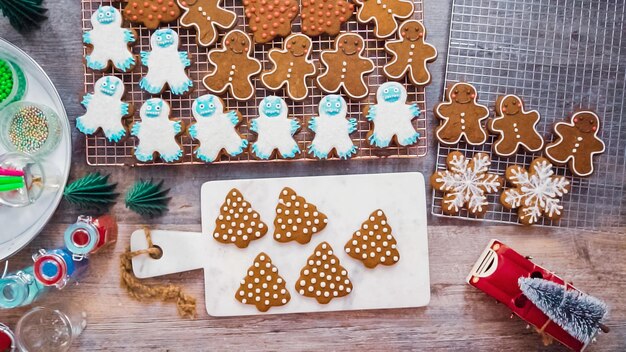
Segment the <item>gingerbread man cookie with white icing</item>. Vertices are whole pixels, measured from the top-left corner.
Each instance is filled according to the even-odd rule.
[[[524,108],[524,104],[521,98],[515,95],[498,96],[495,107],[496,117],[488,122],[487,127],[493,134],[497,134],[498,138],[493,145],[493,149],[495,153],[501,156],[508,156],[512,155],[518,151],[520,146],[531,152],[537,152],[543,148],[544,142],[536,127],[540,119],[540,114],[537,110],[527,111]]]
[[[482,105],[477,102],[478,97],[476,88],[470,84],[461,82],[452,85],[447,89],[446,96],[446,101],[439,103],[434,109],[434,114],[442,121],[436,131],[437,138],[442,144],[451,145],[457,144],[464,137],[469,145],[482,145],[487,139],[487,134],[483,125],[483,121],[487,119],[489,115],[489,110],[486,106]]]
[[[237,15],[232,11],[227,10],[221,6],[222,0],[178,0],[179,6],[184,10],[184,14],[180,17],[180,24],[186,28],[194,27],[196,31],[196,41],[199,45],[208,46],[214,44],[218,37],[218,29],[228,30],[234,27],[237,22]]]
[[[316,71],[316,67],[310,57],[312,48],[312,43],[310,38],[302,34],[294,34],[285,39],[283,49],[271,49],[268,54],[269,60],[273,63],[274,67],[269,71],[262,73],[261,80],[266,87],[273,90],[277,90],[286,84],[286,91],[288,95],[292,100],[299,101],[305,99],[308,95],[307,79],[315,75]]]
[[[225,92],[228,88],[235,99],[243,101],[250,99],[254,94],[254,87],[251,78],[261,72],[261,62],[252,56],[252,46],[251,41],[248,35],[240,30],[233,30],[224,36],[221,49],[214,49],[208,52],[208,60],[214,67],[213,71],[208,75],[204,77],[203,82],[206,88],[211,91],[219,94]]]
[[[412,0],[355,0],[355,3],[359,6],[357,10],[357,20],[362,23],[374,22],[374,34],[379,38],[384,39],[394,34],[398,28],[398,20],[403,20],[412,16],[414,12],[414,6]]]
[[[400,39],[386,42],[385,47],[386,51],[392,55],[392,59],[384,66],[383,71],[388,78],[395,80],[401,80],[406,74],[414,85],[421,86],[429,84],[431,80],[431,75],[427,67],[427,63],[432,62],[437,58],[437,51],[435,47],[425,41],[426,37],[426,31],[422,23],[416,20],[408,20],[401,25],[399,32]]]
[[[330,50],[326,50],[321,53],[320,60],[325,68],[324,73],[317,78],[318,86],[327,93],[334,93],[338,91],[342,88],[348,96],[354,99],[360,99],[364,98],[368,95],[369,91],[368,87],[365,81],[365,76],[373,72],[375,67],[372,60],[363,56],[365,49],[365,44],[363,39],[360,35],[351,33],[343,33],[336,38],[334,44],[334,49]]]
[[[594,172],[593,159],[594,155],[599,154],[605,151],[605,144],[598,136],[600,125],[600,120],[598,115],[591,111],[579,111],[572,115],[570,123],[560,122],[555,125],[554,130],[557,135],[557,139],[546,146],[545,150],[546,156],[556,163],[561,164],[569,163],[569,168],[575,175],[582,176],[589,176]]]

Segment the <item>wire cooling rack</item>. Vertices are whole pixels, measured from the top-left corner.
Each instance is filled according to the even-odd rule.
[[[567,176],[572,183],[571,192],[563,197],[564,215],[557,223],[544,218],[538,225],[592,229],[626,227],[625,193],[626,169],[626,126],[623,121],[626,86],[626,51],[625,4],[623,0],[454,0],[453,4],[447,65],[446,82],[468,81],[476,85],[481,103],[489,105],[493,109],[497,96],[507,93],[517,94],[523,98],[528,109],[538,109],[542,116],[538,129],[548,143],[553,139],[552,129],[555,122],[563,121],[576,109],[593,109],[601,118],[600,136],[606,144],[606,152],[595,159],[595,174],[587,178],[574,177],[565,167],[556,167],[556,174]],[[491,152],[492,142],[496,139],[491,135],[486,144],[476,147],[464,143],[451,147],[438,145],[436,169],[445,169],[445,157],[450,151],[459,150],[469,156],[478,151],[486,151],[492,155],[492,172],[503,175],[507,167],[514,164],[529,166],[532,159],[540,155],[522,152],[510,158],[497,157]],[[518,223],[517,212],[508,210],[499,204],[498,195],[489,195],[489,205],[485,220],[494,222]],[[433,192],[432,211],[433,215],[444,216],[441,206],[442,196],[441,192]],[[473,219],[464,209],[457,217]]]
[[[354,15],[351,20],[342,26],[342,31],[360,34],[365,39],[366,55],[375,62],[376,70],[365,79],[371,91],[369,97],[361,102],[348,99],[348,117],[358,118],[357,130],[351,136],[358,148],[356,159],[386,157],[416,157],[426,155],[427,149],[427,140],[425,112],[426,111],[424,90],[407,83],[408,101],[417,103],[423,113],[419,118],[414,120],[414,126],[421,136],[416,145],[406,147],[372,148],[365,139],[371,125],[361,113],[365,105],[374,102],[377,87],[387,80],[381,70],[389,58],[384,49],[384,41],[374,37],[371,24],[365,25],[357,23]],[[297,118],[303,127],[295,136],[303,153],[287,161],[300,160],[318,160],[305,152],[314,135],[305,125],[305,121],[318,114],[318,105],[323,93],[315,86],[312,79],[309,83],[309,98],[299,103],[287,98],[283,90],[272,92],[264,87],[257,76],[253,81],[256,92],[255,98],[245,102],[236,101],[228,92],[221,96],[227,108],[240,110],[244,120],[238,129],[239,133],[253,143],[257,136],[249,131],[249,121],[257,116],[258,105],[265,96],[274,94],[285,98],[292,118]],[[210,92],[202,85],[202,79],[213,69],[208,63],[207,54],[215,45],[208,48],[197,46],[195,36],[195,30],[181,27],[177,22],[161,27],[170,27],[177,31],[180,37],[181,49],[189,52],[193,60],[188,73],[194,84],[194,91],[187,97],[172,96],[168,90],[160,96],[170,104],[173,118],[180,118],[187,127],[192,123],[191,104],[194,98]],[[137,140],[132,136],[119,143],[109,143],[102,134],[98,134],[86,137],[86,157],[88,165],[107,165],[111,166],[132,165],[156,165],[160,162],[138,163],[132,154]],[[126,85],[126,101],[135,104],[136,112],[132,120],[139,120],[139,106],[152,96],[139,88],[139,82],[148,70],[139,63],[131,73],[119,73],[112,70],[105,72],[93,72],[85,68],[85,92],[92,92],[95,81],[104,75],[114,75],[122,79]],[[91,30],[90,16],[101,5],[111,5],[111,1],[82,0],[82,30]],[[176,164],[203,164],[194,158],[192,153],[197,144],[186,134],[180,137],[180,143],[183,148],[183,156]],[[261,61],[264,69],[272,68],[267,53],[271,48],[282,48],[282,38],[269,43],[255,46],[255,57]],[[149,39],[152,32],[143,26],[132,25],[139,37],[132,49],[134,54],[150,50]],[[237,29],[248,31],[247,20],[243,14],[244,10],[241,0],[224,0],[222,6],[237,13],[238,19]],[[313,38],[313,52],[312,57],[319,69],[319,55],[322,50],[332,48],[334,38],[323,36]],[[214,163],[243,162],[260,162],[248,151],[236,157],[224,157]],[[422,0],[415,0],[415,19],[423,20],[423,9]],[[294,33],[300,32],[300,17],[298,16],[292,27]],[[121,10],[123,3],[113,2],[113,5]],[[216,43],[221,43],[223,32]]]

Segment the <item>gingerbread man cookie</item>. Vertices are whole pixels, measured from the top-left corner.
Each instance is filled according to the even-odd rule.
[[[257,43],[266,43],[271,41],[278,36],[285,37],[291,33],[291,25],[299,11],[299,3],[295,0],[244,0],[245,15],[249,21],[249,26],[253,34],[253,40]]]
[[[431,75],[427,67],[427,63],[434,61],[437,56],[437,49],[432,45],[425,42],[426,35],[426,31],[422,23],[416,20],[408,20],[401,25],[399,32],[401,39],[387,42],[385,46],[386,51],[393,56],[391,61],[384,66],[383,71],[389,79],[400,80],[407,74],[412,83],[419,86],[429,84],[431,80]]]
[[[208,46],[214,44],[218,37],[218,28],[225,30],[233,28],[237,22],[237,18],[236,13],[225,9],[221,6],[222,0],[178,0],[178,4],[185,11],[180,20],[180,24],[185,27],[194,27],[196,31],[196,40],[199,45]]]
[[[162,23],[167,23],[175,21],[179,17],[182,12],[174,0],[128,0],[123,10],[123,14],[124,18],[131,22],[141,24],[150,29],[155,29]]]
[[[514,95],[498,96],[495,109],[496,113],[496,117],[488,122],[487,126],[490,132],[499,135],[493,145],[493,149],[496,154],[503,156],[510,156],[517,152],[520,146],[531,152],[536,152],[542,149],[544,142],[536,127],[540,119],[540,114],[535,110],[529,111],[525,111],[523,102],[520,97]]]
[[[367,23],[373,21],[375,25],[374,30],[374,34],[379,38],[386,38],[395,33],[398,28],[397,20],[401,20],[406,19],[412,16],[414,12],[414,6],[412,0],[354,0],[359,7],[357,11],[357,20],[362,23]]]
[[[254,210],[249,202],[246,200],[238,189],[232,188],[228,193],[220,209],[220,213],[215,221],[216,225],[213,235],[214,239],[221,243],[233,243],[239,248],[246,248],[251,241],[260,239],[267,233],[268,229],[266,225],[261,219],[259,213]]]
[[[316,74],[316,68],[313,62],[310,58],[312,46],[311,40],[307,36],[300,34],[294,34],[285,39],[283,49],[271,49],[268,54],[270,60],[274,65],[273,70],[262,73],[261,80],[268,89],[277,90],[284,85],[286,85],[286,91],[291,100],[300,101],[308,97],[307,79]]]
[[[248,268],[247,275],[240,281],[240,285],[234,297],[243,304],[255,305],[260,312],[266,312],[272,307],[282,306],[288,303],[291,297],[289,292],[286,288],[286,284],[284,280],[280,275],[276,266],[272,264],[271,258],[265,253],[261,252],[255,259],[253,265]]]
[[[341,25],[348,20],[354,14],[354,5],[346,0],[302,0],[301,5],[301,17],[302,21],[301,28],[303,33],[311,37],[317,36],[325,33],[331,36],[339,34]]]
[[[453,145],[457,143],[464,137],[469,145],[480,145],[484,143],[488,137],[482,122],[487,119],[489,115],[489,111],[487,107],[477,103],[477,93],[475,87],[467,83],[460,82],[454,84],[447,89],[446,96],[446,101],[440,103],[434,108],[435,116],[442,120],[436,131],[436,136],[441,143],[449,145]]]
[[[228,89],[235,99],[240,100],[249,100],[254,94],[254,88],[251,78],[261,72],[261,63],[252,56],[252,47],[250,39],[245,33],[240,30],[234,30],[226,34],[222,42],[222,49],[214,49],[208,52],[208,60],[214,67],[213,72],[203,78],[203,82],[206,88],[211,91],[217,93],[222,93]]]
[[[369,89],[363,77],[374,71],[375,66],[372,60],[363,56],[365,47],[363,38],[359,34],[343,33],[335,39],[334,45],[334,49],[321,52],[320,61],[325,67],[324,73],[317,78],[318,86],[327,93],[333,93],[338,91],[342,87],[348,96],[355,99],[362,99],[368,95]]]
[[[315,249],[312,255],[308,257],[307,263],[302,269],[298,280],[295,286],[300,295],[307,297],[315,298],[319,304],[328,304],[332,299],[346,296],[352,292],[353,286],[346,269],[340,265],[339,259],[334,255],[332,247],[326,242],[321,242]]]
[[[563,164],[569,162],[569,168],[575,175],[582,176],[589,176],[594,172],[593,159],[594,155],[601,153],[605,151],[605,143],[597,136],[600,128],[600,123],[598,115],[591,111],[579,111],[572,115],[570,123],[561,122],[556,124],[554,130],[558,136],[557,140],[547,145],[545,149],[545,153],[550,159],[556,163]]]

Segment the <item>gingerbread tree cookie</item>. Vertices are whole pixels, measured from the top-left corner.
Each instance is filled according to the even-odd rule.
[[[218,242],[225,243],[232,243],[241,248],[246,248],[252,240],[257,240],[264,236],[268,230],[266,224],[260,219],[260,215],[253,209],[250,203],[246,201],[241,193],[238,189],[233,188],[229,192],[224,201],[220,209],[220,213],[216,220],[216,225],[213,236]]]
[[[354,14],[354,5],[346,0],[302,0],[301,5],[301,15],[302,23],[301,28],[303,33],[311,37],[317,36],[325,33],[331,36],[337,35],[340,31],[341,25],[348,20]]]
[[[221,6],[222,0],[178,0],[178,4],[185,11],[180,20],[180,24],[185,27],[194,27],[196,31],[196,40],[199,45],[208,46],[214,44],[218,37],[218,28],[225,30],[233,28],[237,22],[236,13],[225,9]]]
[[[487,126],[490,132],[499,135],[493,145],[493,149],[496,154],[503,156],[510,156],[517,152],[520,146],[531,152],[536,152],[542,149],[544,142],[536,127],[540,119],[540,114],[535,110],[525,111],[522,99],[515,95],[498,96],[495,107],[496,117],[488,122]]]
[[[310,57],[312,48],[311,39],[304,35],[300,34],[294,34],[285,39],[283,49],[271,49],[268,54],[270,60],[274,65],[273,69],[262,74],[261,79],[264,85],[268,88],[273,90],[277,90],[284,85],[286,85],[286,91],[289,97],[293,100],[300,101],[308,97],[307,79],[315,75],[316,71],[316,67]]]
[[[483,121],[487,119],[489,115],[489,111],[487,107],[477,103],[478,96],[475,87],[467,83],[460,83],[456,83],[449,87],[446,92],[446,101],[438,104],[434,109],[435,115],[442,121],[436,131],[436,135],[439,141],[444,144],[451,145],[458,143],[464,137],[469,145],[482,145],[487,139],[487,134],[483,125]]]
[[[392,229],[387,221],[387,217],[380,208],[371,213],[369,217],[353,235],[351,239],[346,244],[344,248],[347,254],[353,258],[362,261],[365,266],[369,268],[374,268],[379,264],[390,266],[398,262],[400,258],[396,240],[392,234]]]
[[[321,304],[327,304],[334,298],[346,296],[352,291],[353,287],[348,275],[347,270],[341,265],[339,260],[333,253],[332,247],[326,242],[321,242],[315,249],[313,254],[307,259],[307,263],[301,270],[299,279],[295,286],[296,289],[302,296],[314,298]]]
[[[545,158],[540,157],[533,160],[530,165],[529,171],[518,165],[509,166],[506,171],[506,178],[513,187],[506,190],[501,194],[500,201],[508,209],[518,209],[518,216],[521,223],[527,225],[531,225],[537,222],[543,214],[550,219],[555,220],[559,219],[562,214],[563,207],[560,203],[559,198],[568,193],[570,188],[570,183],[564,176],[555,176],[552,169],[553,165]]]
[[[491,161],[489,157],[486,153],[475,153],[472,159],[466,159],[462,152],[454,151],[449,153],[446,160],[448,169],[437,171],[431,176],[431,185],[436,190],[444,192],[442,203],[442,209],[445,214],[456,214],[464,207],[468,209],[469,213],[478,216],[482,216],[487,210],[487,193],[497,193],[501,188],[503,184],[502,177],[488,172]]]
[[[243,3],[245,10],[245,15],[249,20],[249,26],[253,34],[253,40],[257,43],[266,43],[271,41],[278,36],[285,37],[291,33],[291,25],[299,11],[299,5],[297,0],[244,0]]]
[[[238,100],[249,100],[254,94],[254,87],[251,81],[251,78],[261,72],[261,63],[252,56],[252,47],[250,39],[247,34],[239,30],[233,30],[224,36],[222,43],[222,49],[214,49],[208,52],[208,60],[214,67],[213,72],[203,78],[203,82],[206,88],[211,91],[219,94],[229,89],[234,98]]]
[[[123,17],[130,22],[142,24],[149,29],[155,29],[162,23],[167,23],[175,21],[180,16],[181,11],[175,0],[128,0],[123,10]]]
[[[326,227],[328,220],[326,215],[318,211],[317,207],[313,204],[307,202],[306,199],[300,196],[292,188],[286,187],[281,191],[279,198],[279,202],[276,208],[276,217],[274,221],[275,232],[273,238],[279,242],[288,242],[294,240],[301,244],[305,244],[310,242],[312,235],[322,230]]]
[[[374,22],[374,34],[379,38],[386,38],[395,33],[398,28],[397,19],[401,20],[406,19],[412,16],[414,11],[414,6],[412,0],[354,0],[359,7],[357,11],[357,20],[362,23]]]
[[[427,63],[432,62],[437,58],[437,51],[435,47],[425,41],[426,37],[426,30],[421,22],[414,20],[408,20],[400,26],[399,34],[400,40],[388,41],[385,45],[386,51],[392,55],[392,59],[384,66],[383,71],[388,78],[395,80],[401,80],[406,74],[414,85],[421,86],[429,84],[431,80],[431,75],[427,67]]]
[[[289,302],[291,297],[286,287],[284,279],[279,275],[277,267],[273,265],[270,257],[266,254],[262,252],[255,258],[253,265],[249,267],[247,274],[241,281],[235,297],[239,301],[244,304],[255,305],[258,310],[262,312],[266,312],[272,307],[283,306]]]
[[[605,148],[605,144],[598,136],[600,123],[598,115],[590,111],[581,111],[572,115],[570,123],[561,122],[556,124],[554,129],[559,138],[546,146],[545,151],[547,157],[556,163],[563,164],[569,162],[569,168],[575,175],[582,176],[589,176],[594,172],[593,159],[594,155],[604,152]]]
[[[324,73],[317,78],[318,86],[327,93],[335,93],[342,87],[347,95],[355,99],[361,99],[367,96],[369,92],[368,87],[365,81],[365,76],[370,74],[375,68],[374,64],[372,60],[363,56],[365,46],[363,38],[359,34],[343,33],[335,39],[333,50],[326,50],[321,53],[320,60],[325,68]]]

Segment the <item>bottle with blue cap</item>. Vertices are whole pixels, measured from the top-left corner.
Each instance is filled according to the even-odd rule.
[[[48,250],[41,249],[33,256],[34,264],[34,275],[37,280],[45,286],[54,286],[60,289],[66,286],[71,279],[75,279],[83,273],[88,264],[88,260],[85,256],[74,255],[64,247],[60,249]]]

